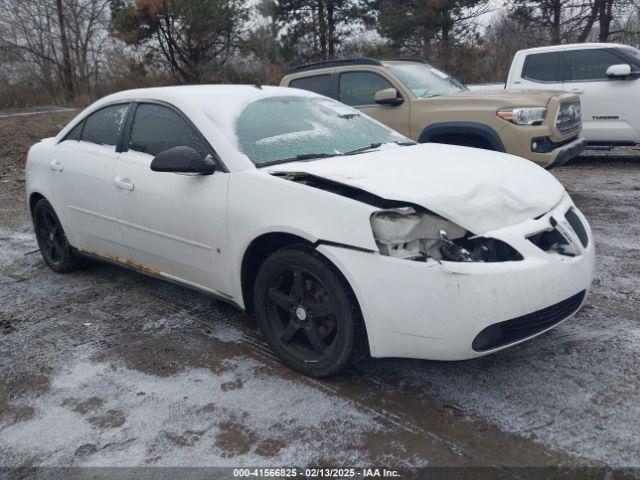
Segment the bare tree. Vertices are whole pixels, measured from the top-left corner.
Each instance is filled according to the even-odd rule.
[[[108,17],[108,0],[30,0],[22,2],[16,2],[9,0],[0,0],[0,48],[11,48],[19,53],[21,62],[32,66],[31,75],[36,78],[55,96],[60,89],[67,99],[78,93],[90,93],[97,83],[100,64],[104,47],[108,37],[107,25]]]
[[[635,7],[637,10],[638,0],[512,0],[509,7],[511,14],[521,25],[525,26],[525,35],[541,44],[549,43],[556,44],[572,42],[584,42],[590,40],[601,42],[611,41],[615,35],[621,33],[628,18]]]

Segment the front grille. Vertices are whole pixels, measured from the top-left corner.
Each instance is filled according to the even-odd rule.
[[[575,233],[570,233],[567,228],[559,228],[558,223],[554,217],[550,217],[550,229],[525,237],[543,251],[550,253],[556,253],[567,256],[575,256],[580,254],[577,242],[580,242],[585,249],[588,246],[589,240],[586,229],[576,212],[574,207],[570,207],[565,213],[565,219]]]
[[[527,237],[528,240],[542,250],[548,253],[556,253],[562,255],[574,257],[578,253],[574,246],[569,241],[560,231],[557,227],[557,221],[551,216],[550,221],[551,229]]]
[[[555,325],[572,315],[577,311],[585,297],[587,291],[583,290],[577,294],[552,306],[509,320],[491,325],[480,332],[471,343],[474,351],[481,352],[507,345],[534,335]]]
[[[573,229],[578,237],[582,245],[586,248],[588,245],[588,236],[585,228],[583,224],[580,220],[578,216],[573,207],[570,207],[565,214],[566,219]]]
[[[555,123],[556,127],[561,134],[565,134],[578,129],[582,126],[581,107],[579,100],[574,102],[566,102],[561,104],[559,108]]]

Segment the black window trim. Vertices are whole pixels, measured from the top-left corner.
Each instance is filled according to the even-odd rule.
[[[563,83],[581,83],[604,82],[614,81],[622,79],[611,78],[605,75],[605,77],[596,79],[585,79],[575,80],[572,78],[573,72],[573,66],[571,58],[569,56],[570,53],[581,51],[592,51],[601,50],[609,52],[620,59],[624,63],[633,64],[629,60],[623,53],[620,48],[602,47],[598,47],[594,48],[577,48],[565,51],[566,58],[565,60],[568,64],[568,74],[570,78],[563,80]]]
[[[82,141],[82,136],[87,118],[105,108],[117,105],[121,105],[128,104],[128,109],[125,118],[124,125],[119,135],[116,145],[116,153],[122,153],[128,151],[128,142],[130,138],[132,124],[137,106],[144,103],[161,105],[169,108],[182,117],[201,139],[210,149],[213,156],[217,157],[218,163],[221,168],[219,172],[228,173],[229,169],[206,138],[189,118],[177,107],[165,101],[152,99],[122,99],[105,104],[94,110],[86,114],[83,118],[73,125],[69,131],[58,143],[65,141],[67,137],[74,128],[82,122],[79,142]]]
[[[581,51],[604,50],[612,53],[626,63],[632,64],[620,48],[604,47],[597,47],[595,48],[576,48],[567,50],[532,53],[526,55],[523,65],[521,78],[536,83],[544,84],[567,83],[607,82],[614,80],[608,77],[593,79],[572,80],[572,66],[570,54],[574,52]],[[556,53],[557,51],[560,55],[560,59],[557,65],[561,71],[556,70],[556,76],[560,79],[553,81],[546,81],[532,78],[525,75],[526,67],[528,60],[534,55],[539,55],[549,53]]]
[[[566,73],[566,63],[567,51],[546,51],[548,52],[530,53],[525,56],[522,68],[522,73],[521,78],[535,83],[548,84],[563,83],[567,81],[564,77]],[[545,80],[535,79],[525,75],[527,64],[531,57],[535,55],[551,54],[554,53],[559,53],[560,58],[556,65],[556,69],[555,73],[557,80]]]
[[[391,88],[394,88],[403,99],[404,97],[400,89],[389,79],[377,71],[367,70],[364,69],[360,70],[349,70],[341,71],[336,73],[336,84],[337,92],[336,99],[344,104],[340,98],[340,89],[341,79],[343,75],[353,73],[368,73],[376,75],[382,78],[388,82],[391,86]],[[349,105],[354,108],[379,107],[383,106],[374,102],[374,104]]]
[[[131,101],[132,105],[129,110],[128,115],[125,121],[125,126],[122,133],[120,146],[121,148],[121,152],[125,152],[129,151],[129,143],[136,110],[140,104],[151,104],[160,105],[168,108],[176,113],[187,122],[187,123],[210,149],[210,153],[217,158],[220,166],[222,167],[220,171],[227,174],[229,170],[224,162],[206,138],[189,118],[177,107],[165,101],[152,99],[135,99]]]

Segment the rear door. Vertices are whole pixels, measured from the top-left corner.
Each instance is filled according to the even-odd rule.
[[[513,89],[528,89],[563,90],[563,83],[566,72],[566,67],[565,52],[561,51],[548,52],[528,54],[524,59],[520,78],[514,78],[513,85]]]
[[[621,141],[637,141],[640,136],[638,128],[640,121],[640,111],[638,102],[633,100],[638,97],[638,90],[640,83],[635,75],[628,78],[608,78],[606,72],[609,66],[617,64],[629,64],[630,60],[615,49],[607,48],[572,50],[567,52],[567,59],[570,66],[570,73],[564,84],[564,90],[580,94],[583,119],[583,130],[582,135],[590,141]]]
[[[375,94],[380,90],[394,88],[400,93],[401,89],[379,73],[364,70],[343,72],[339,74],[338,83],[339,100],[344,103],[353,107],[372,117],[408,137],[411,135],[410,126],[410,103],[407,99],[401,105],[380,105],[375,102]]]
[[[141,102],[135,105],[125,136],[125,151],[121,154],[113,173],[114,180],[118,185],[116,192],[118,218],[134,263],[155,273],[162,272],[167,277],[224,294],[228,287],[228,269],[226,261],[227,237],[227,195],[228,173],[217,172],[212,175],[193,175],[151,171],[150,164],[154,157],[164,151],[177,146],[190,146],[205,156],[213,151],[202,135],[180,111],[166,104]]]
[[[119,153],[117,148],[130,104],[122,103],[104,107],[92,113],[73,129],[57,147],[55,158],[51,159],[50,167],[56,180],[59,202],[63,205],[55,207],[61,209],[60,216],[70,242],[74,247],[102,255],[113,256],[124,259],[128,258],[128,252],[117,220],[112,177],[112,173]]]

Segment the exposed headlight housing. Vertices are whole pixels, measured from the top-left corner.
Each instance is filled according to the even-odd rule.
[[[545,119],[548,111],[546,107],[511,107],[502,109],[497,112],[498,116],[503,119],[519,125],[540,125]]]
[[[424,211],[418,211],[412,207],[404,207],[395,209],[385,210],[374,213],[371,217],[372,230],[381,254],[393,257],[419,261],[425,261],[430,258],[439,261],[466,262],[497,262],[513,260],[522,260],[522,256],[506,243],[496,239],[475,236],[463,228],[437,215]]]

